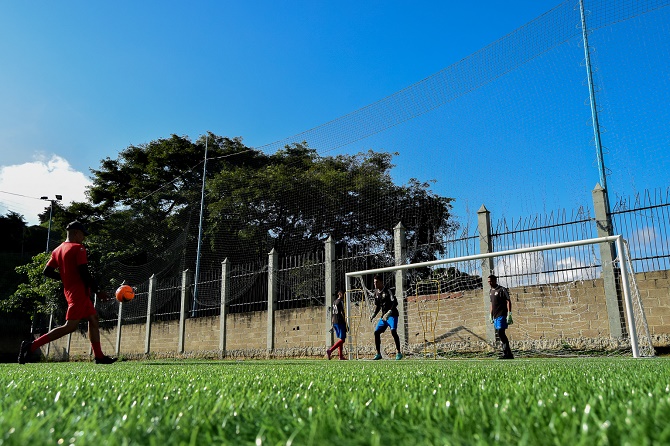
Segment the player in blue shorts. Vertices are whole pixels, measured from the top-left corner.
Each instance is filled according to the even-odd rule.
[[[346,339],[347,327],[344,306],[344,292],[339,290],[337,299],[332,303],[331,320],[335,334],[338,339],[331,348],[327,349],[327,357],[330,361],[333,352],[337,349],[338,351],[338,356],[340,360],[347,360],[343,353],[343,345]]]
[[[488,282],[490,286],[490,300],[491,304],[490,321],[494,326],[502,345],[503,354],[499,359],[514,359],[506,332],[508,325],[513,324],[512,313],[512,306],[508,290],[497,283],[497,277],[492,274],[488,278]]]
[[[375,345],[377,353],[373,359],[378,360],[382,359],[381,350],[381,334],[386,331],[387,327],[390,328],[395,344],[397,352],[396,356],[396,360],[400,360],[403,356],[400,347],[400,341],[397,332],[398,317],[399,313],[397,309],[398,303],[390,289],[384,285],[383,279],[381,275],[374,275],[374,285],[375,289],[374,294],[375,310],[370,319],[371,323],[377,314],[381,311],[382,316],[377,325],[374,333],[375,339]]]

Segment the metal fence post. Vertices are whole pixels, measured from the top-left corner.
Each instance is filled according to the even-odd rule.
[[[227,257],[222,263],[221,289],[220,292],[220,325],[219,348],[222,357],[226,357],[226,347],[227,313],[230,289],[230,276],[229,261]]]
[[[270,356],[275,346],[275,315],[274,315],[277,302],[278,290],[277,270],[278,270],[278,252],[273,248],[268,255],[268,293],[267,326],[267,354]]]
[[[401,345],[408,346],[408,331],[407,319],[405,311],[405,304],[406,298],[404,290],[406,274],[405,270],[399,270],[395,272],[395,296],[398,302],[399,319],[398,322],[398,334],[400,339]],[[397,266],[406,264],[407,259],[406,229],[400,221],[394,228],[394,249],[395,265]]]
[[[600,243],[599,246],[601,261],[607,311],[610,332],[610,336],[615,339],[623,336],[625,331],[622,301],[617,290],[615,270],[614,269],[614,261],[616,258],[615,247],[608,243]],[[606,192],[600,184],[596,184],[592,194],[596,219],[596,227],[598,237],[614,235],[609,213],[609,205]]]
[[[183,271],[182,276],[181,299],[180,311],[179,328],[178,349],[178,353],[184,353],[185,349],[185,323],[187,311],[189,290],[191,286],[191,277],[189,269]]]
[[[490,212],[483,204],[477,212],[478,216],[478,227],[480,247],[480,254],[491,253],[493,250],[491,230]],[[488,315],[490,308],[490,304],[488,280],[488,276],[493,273],[494,264],[492,258],[486,258],[481,262],[482,272],[483,303]],[[495,341],[495,330],[492,324],[486,322],[486,335],[489,342]]]

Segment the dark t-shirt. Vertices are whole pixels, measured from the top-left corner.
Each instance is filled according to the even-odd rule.
[[[386,286],[381,290],[375,289],[374,300],[376,306],[374,315],[381,309],[381,314],[382,316],[390,310],[391,310],[391,315],[396,317],[400,314],[397,309],[398,303],[392,292]]]
[[[506,316],[508,312],[507,307],[507,301],[510,300],[508,289],[499,285],[497,287],[490,290],[490,300],[492,304],[492,316],[494,319],[501,316]]]
[[[345,315],[344,306],[342,299],[338,297],[334,302],[332,306],[331,321],[333,325],[338,324],[344,324],[346,323],[345,319]]]

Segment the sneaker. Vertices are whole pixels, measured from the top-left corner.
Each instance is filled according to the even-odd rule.
[[[377,353],[373,358],[373,360],[381,360],[382,358],[381,354]]]
[[[100,358],[95,358],[95,363],[98,364],[111,364],[117,361],[117,358],[113,358],[108,356],[104,356]]]
[[[327,359],[330,360],[331,358],[331,353],[333,353],[329,350],[331,349],[327,349],[326,351]]]
[[[397,353],[395,359],[397,360],[401,360],[403,357],[402,353],[398,352],[400,353]]]
[[[18,358],[18,363],[21,364],[25,364],[26,362],[30,362],[30,355],[31,351],[30,350],[32,342],[33,341],[29,341],[26,340],[22,341]]]
[[[348,358],[346,356],[342,355],[340,355],[338,359],[341,360],[348,360]]]

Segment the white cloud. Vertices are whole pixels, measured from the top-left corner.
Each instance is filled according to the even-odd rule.
[[[539,275],[544,269],[545,262],[544,257],[541,252],[529,252],[496,258],[494,261],[494,271],[499,276],[507,276],[505,286],[512,287],[529,284],[536,283]]]
[[[42,196],[46,196],[50,199],[55,199],[56,194],[63,196],[63,204],[67,205],[74,201],[84,201],[86,188],[91,182],[85,174],[72,168],[69,162],[60,156],[53,155],[48,159],[43,156],[38,157],[35,161],[21,164],[6,166],[0,166],[0,205],[0,214],[5,215],[8,211],[13,211],[23,215],[29,225],[38,223],[37,215],[48,206],[48,202],[38,199]]]
[[[630,241],[632,245],[641,247],[642,246],[648,247],[653,245],[653,243],[657,240],[658,236],[656,229],[653,227],[644,227],[637,230],[632,236]]]
[[[599,269],[561,250],[553,252],[552,256],[546,257],[547,251],[540,251],[517,254],[494,259],[494,270],[498,276],[507,276],[505,286],[512,287],[527,285],[555,283],[594,279],[599,276]]]

